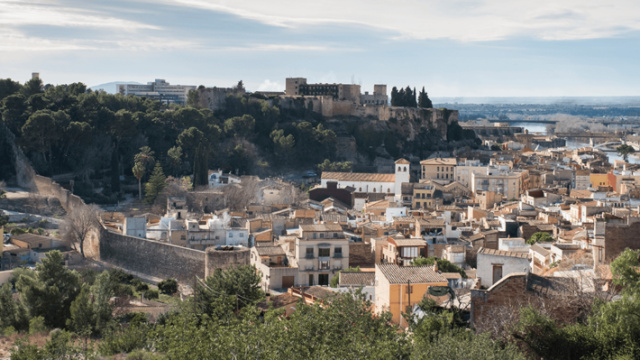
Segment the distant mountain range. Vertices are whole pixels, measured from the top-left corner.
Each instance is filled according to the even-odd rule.
[[[91,85],[90,89],[96,91],[101,89],[110,94],[115,94],[117,91],[117,85],[120,84],[141,84],[141,83],[133,81],[115,81],[117,82],[113,82],[92,86]]]
[[[593,96],[585,97],[574,97],[569,96],[565,97],[436,97],[432,98],[432,102],[437,105],[450,104],[529,104],[546,105],[559,104],[566,105],[570,104],[579,105],[628,105],[626,106],[640,105],[640,96],[600,97]]]

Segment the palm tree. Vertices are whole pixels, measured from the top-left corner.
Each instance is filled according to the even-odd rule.
[[[155,159],[154,156],[154,152],[148,146],[140,147],[140,153],[136,154],[134,158],[134,166],[132,170],[134,176],[138,179],[139,185],[139,200],[141,200],[141,180],[147,171],[148,167],[154,164]]]

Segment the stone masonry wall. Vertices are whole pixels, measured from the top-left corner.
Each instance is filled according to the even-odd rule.
[[[607,224],[605,229],[604,254],[604,260],[606,264],[612,261],[617,257],[627,248],[634,249],[632,250],[640,249],[640,237],[637,235],[640,234],[640,223],[633,223],[630,225]]]
[[[218,269],[226,269],[244,265],[250,264],[250,250],[246,248],[239,250],[223,250],[219,251],[211,247],[206,249],[205,254],[205,276],[207,277],[212,275]]]
[[[349,242],[349,266],[352,267],[367,265],[372,265],[375,263],[374,254],[371,250],[371,244],[362,242]]]
[[[169,244],[118,234],[102,229],[99,242],[101,260],[123,268],[159,278],[175,278],[181,282],[192,282],[194,275],[204,279],[205,271],[205,252]]]

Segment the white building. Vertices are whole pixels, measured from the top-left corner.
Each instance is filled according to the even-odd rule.
[[[190,85],[171,85],[163,79],[155,79],[155,82],[149,82],[145,85],[139,84],[118,84],[118,93],[122,95],[134,95],[140,97],[145,97],[161,101],[167,103],[172,103],[184,105],[187,99],[189,91],[196,89],[196,86]]]
[[[337,188],[343,188],[350,187],[361,193],[378,193],[393,194],[396,201],[401,201],[402,197],[402,182],[408,183],[410,180],[410,163],[405,159],[400,159],[395,162],[395,174],[365,173],[328,172],[323,172],[321,178],[321,187],[327,188],[327,182],[337,182]]]
[[[226,174],[221,170],[219,169],[215,171],[209,169],[209,188],[213,188],[224,185],[231,184],[237,184],[241,183],[241,177],[237,176],[230,173]]]
[[[505,251],[485,248],[481,248],[478,252],[477,257],[477,277],[480,278],[481,286],[488,288],[503,278],[513,273],[528,273],[530,268],[529,253],[525,252]]]
[[[147,223],[146,218],[142,217],[126,217],[124,221],[123,227],[123,231],[125,235],[127,235],[142,238],[146,238]]]

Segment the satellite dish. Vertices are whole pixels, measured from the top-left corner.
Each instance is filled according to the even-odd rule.
[[[433,296],[438,297],[444,296],[449,294],[449,287],[447,286],[432,286],[428,288],[428,293]]]

